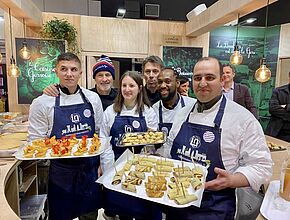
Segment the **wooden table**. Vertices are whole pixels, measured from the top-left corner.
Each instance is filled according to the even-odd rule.
[[[273,174],[271,178],[271,182],[273,180],[279,180],[280,178],[280,174],[283,161],[286,159],[287,155],[287,151],[283,150],[285,151],[275,151],[271,152],[272,159],[274,164],[273,165]],[[274,138],[266,135],[266,139],[269,143],[270,142],[277,144],[281,146],[289,147],[290,145],[290,143]],[[265,220],[265,219],[260,213],[256,219],[259,220]]]

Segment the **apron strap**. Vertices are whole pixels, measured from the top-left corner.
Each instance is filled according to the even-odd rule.
[[[215,125],[215,127],[220,127],[223,115],[224,115],[224,112],[226,103],[226,99],[224,95],[223,95],[221,103],[217,114],[214,121]]]
[[[161,102],[163,101],[160,101],[159,104],[159,123],[163,123],[162,109],[162,105]],[[185,107],[185,103],[183,97],[182,96],[178,94],[178,99],[177,104],[179,102],[179,98],[180,100],[181,108]]]
[[[224,112],[226,103],[226,99],[224,95],[223,95],[221,103],[219,109],[215,118],[214,123],[216,127],[220,127],[223,115],[224,115]],[[188,122],[190,114],[191,113],[192,113],[197,103],[198,102],[196,102],[193,107],[191,111],[190,112],[187,117],[186,122]]]
[[[81,87],[80,89],[79,87],[81,98],[82,96],[82,100],[85,102],[83,103],[89,103],[89,101],[82,91]],[[60,95],[58,95],[55,100],[55,106],[60,106]]]

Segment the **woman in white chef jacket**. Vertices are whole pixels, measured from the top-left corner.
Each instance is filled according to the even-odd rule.
[[[126,149],[115,146],[121,135],[127,132],[144,132],[148,130],[157,130],[158,126],[158,121],[157,116],[150,104],[143,85],[143,79],[136,71],[128,71],[120,78],[120,89],[114,104],[108,107],[104,113],[103,123],[100,131],[100,135],[106,137],[111,137],[111,143],[115,158],[116,161]],[[127,195],[116,192],[110,190],[106,190],[105,214],[108,216],[113,216],[118,214],[121,220],[126,219],[161,219],[161,214],[153,203]],[[135,153],[140,153],[142,147],[134,147]]]

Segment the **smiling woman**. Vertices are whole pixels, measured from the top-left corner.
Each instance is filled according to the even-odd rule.
[[[145,132],[149,130],[157,130],[158,122],[157,117],[152,107],[150,107],[150,103],[147,97],[143,83],[142,77],[137,72],[129,71],[122,75],[119,86],[120,90],[117,96],[115,103],[107,108],[104,113],[103,123],[100,132],[100,137],[111,137],[110,143],[114,152],[115,160],[119,158],[120,156],[126,149],[116,146],[119,139],[124,133],[131,132]],[[150,204],[144,200],[131,197],[129,199],[127,196],[108,190],[106,194],[105,214],[108,216],[114,216],[118,214],[122,220],[122,216],[124,216],[141,219],[153,219],[154,214],[147,210],[153,210]],[[143,146],[134,147],[134,153],[140,153]]]

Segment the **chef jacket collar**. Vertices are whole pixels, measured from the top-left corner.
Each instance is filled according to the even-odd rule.
[[[205,110],[208,110],[209,109],[217,103],[220,99],[222,95],[220,95],[216,97],[210,101],[205,103],[201,103],[201,102],[197,100],[197,110],[200,114],[201,113]]]

